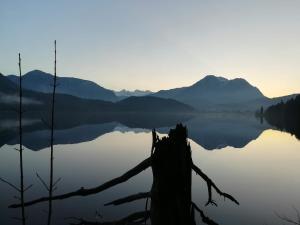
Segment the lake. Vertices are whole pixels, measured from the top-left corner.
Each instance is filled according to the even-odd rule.
[[[149,116],[142,119],[133,115],[127,119],[91,121],[79,124],[73,124],[59,127],[55,132],[54,161],[54,177],[61,179],[54,194],[61,194],[79,189],[80,187],[91,188],[99,185],[122,174],[136,165],[150,155],[152,141],[151,128],[156,128],[160,137],[166,135],[169,129],[175,126],[178,121],[187,126],[192,150],[193,162],[199,167],[224,191],[232,195],[239,201],[241,205],[236,205],[230,201],[224,199],[214,192],[213,196],[219,206],[205,206],[207,199],[207,190],[206,183],[194,173],[192,184],[193,201],[211,218],[220,224],[229,225],[267,224],[271,225],[284,224],[275,214],[285,215],[293,218],[297,216],[293,207],[300,209],[300,181],[299,177],[300,163],[300,141],[289,133],[280,131],[263,121],[257,120],[254,116],[244,115],[206,114],[183,118],[177,117],[169,121],[165,118],[152,120]],[[71,217],[84,218],[90,220],[108,221],[124,217],[133,212],[144,210],[146,201],[142,200],[118,206],[103,206],[107,202],[136,193],[149,191],[152,183],[152,174],[150,168],[126,182],[98,194],[84,197],[76,197],[63,200],[53,201],[53,209],[51,217],[52,225],[67,224],[73,221]],[[50,164],[49,131],[40,125],[38,120],[28,118],[25,129],[23,158],[25,186],[33,184],[33,187],[25,192],[25,201],[49,195],[47,191],[35,174],[37,173],[49,184]],[[13,149],[17,147],[18,140],[14,123],[7,119],[3,119],[0,123],[0,177],[16,185],[20,184],[19,161],[19,153]],[[10,225],[21,224],[18,219],[21,215],[21,209],[9,209],[8,205],[19,202],[13,197],[18,195],[17,191],[0,181],[1,200],[0,205],[0,224]],[[26,207],[27,225],[47,224],[48,214],[48,202]]]

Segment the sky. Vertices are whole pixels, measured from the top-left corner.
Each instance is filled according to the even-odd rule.
[[[4,74],[18,74],[17,53],[21,53],[24,74],[36,68],[53,74],[54,40],[57,40],[57,71],[60,76],[70,76],[94,81],[104,87],[115,90],[126,89],[131,90],[138,89],[154,91],[191,85],[209,74],[226,77],[230,79],[240,77],[245,79],[259,88],[268,98],[300,92],[300,0],[159,0],[25,0],[0,0],[0,72]]]

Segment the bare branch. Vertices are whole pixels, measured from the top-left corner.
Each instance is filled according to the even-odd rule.
[[[202,219],[202,223],[203,222],[209,225],[218,225],[218,223],[216,223],[216,222],[212,220],[204,214],[204,213],[196,204],[192,202],[192,207],[197,211],[198,211]]]
[[[36,175],[37,177],[46,189],[49,191],[49,187],[48,186],[45,182],[36,171]]]
[[[294,206],[293,207],[293,208],[295,211],[297,215],[298,223],[299,225],[300,223],[300,213],[298,209]]]
[[[79,218],[73,218],[75,217],[67,218],[68,219],[73,219],[79,221],[79,223],[72,223],[69,225],[142,225],[142,221],[143,223],[145,219],[146,221],[150,216],[150,211],[143,211],[139,212],[133,213],[128,216],[127,216],[122,219],[117,221],[105,222],[101,222],[89,221]]]
[[[238,205],[239,205],[239,202],[232,196],[226,193],[221,191],[212,180],[195,165],[193,163],[192,168],[200,177],[206,181],[208,189],[208,197],[209,195],[206,205],[210,204],[217,205],[213,199],[212,198],[212,187],[214,188],[217,193],[225,198],[226,198],[232,201]]]
[[[298,222],[284,215],[281,215],[276,212],[275,211],[275,215],[280,219],[283,221],[287,222],[288,223],[296,225],[300,225],[300,221],[298,221]],[[295,208],[297,214],[298,220],[299,218],[299,211],[296,209]]]
[[[56,185],[63,179],[61,177],[57,179],[53,184],[53,188],[56,188]]]
[[[65,199],[76,196],[86,196],[96,194],[116,185],[122,183],[126,181],[132,177],[147,169],[150,165],[151,164],[150,157],[149,157],[132,169],[128,171],[121,176],[111,180],[97,187],[92,188],[90,189],[86,189],[83,187],[78,190],[64,194],[55,196],[51,197],[53,198],[45,197],[40,198],[29,202],[24,203],[24,206],[28,206],[42,202],[48,201],[51,200],[60,200]],[[9,206],[9,208],[17,208],[21,206],[20,204],[14,204]]]
[[[25,192],[30,189],[33,185],[32,183],[31,185],[30,185],[24,189],[24,193]]]
[[[0,182],[1,180],[4,184],[5,183],[11,187],[19,192],[21,192],[21,190],[13,184],[6,180],[0,177]]]
[[[147,198],[151,196],[150,192],[142,192],[144,193],[140,193],[132,195],[122,198],[115,200],[111,202],[105,204],[105,206],[112,205],[119,205],[130,202],[141,199]]]
[[[147,196],[145,206],[145,212],[148,211],[148,202],[150,197],[151,199],[151,192],[149,192],[149,196]],[[146,225],[147,219],[146,217],[144,220],[144,225]]]

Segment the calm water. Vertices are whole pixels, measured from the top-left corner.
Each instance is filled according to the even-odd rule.
[[[193,201],[212,218],[221,224],[227,225],[274,224],[284,224],[276,217],[275,212],[296,218],[293,206],[300,208],[300,181],[299,177],[300,163],[300,141],[289,134],[274,129],[269,125],[248,117],[240,116],[205,115],[183,121],[188,127],[194,163],[210,176],[222,190],[235,196],[242,205],[238,206],[227,200],[225,201],[214,192],[214,197],[219,207],[209,206],[205,207],[207,196],[206,184],[197,176],[193,175]],[[150,130],[151,124],[134,123],[134,119],[131,123],[123,123],[112,121],[96,124],[92,123],[69,127],[61,128],[55,132],[56,142],[54,156],[54,176],[63,178],[54,194],[59,194],[76,190],[81,187],[93,187],[122,174],[149,156],[152,138]],[[70,222],[69,217],[79,217],[92,220],[98,220],[98,212],[103,216],[103,220],[111,220],[123,217],[133,212],[143,210],[145,206],[145,200],[118,206],[103,206],[104,203],[129,195],[150,190],[152,181],[151,170],[149,169],[127,182],[98,194],[85,197],[76,197],[65,200],[53,202],[52,224],[58,225]],[[48,195],[47,190],[41,184],[36,176],[36,171],[48,183],[49,177],[50,152],[49,147],[49,132],[37,125],[36,128],[28,129],[25,135],[24,167],[25,171],[25,186],[33,184],[32,188],[25,193],[26,200]],[[14,150],[18,141],[14,132],[2,131],[1,135],[0,162],[0,177],[4,178],[17,185],[20,179],[19,168],[19,154]],[[10,225],[21,224],[15,217],[20,217],[21,213],[19,209],[8,209],[7,206],[18,201],[13,197],[19,194],[6,184],[0,182],[0,224]],[[43,203],[26,208],[27,224],[47,224],[48,203]],[[166,134],[171,124],[162,126],[156,124],[157,131],[161,137]],[[8,121],[2,121],[7,126]]]

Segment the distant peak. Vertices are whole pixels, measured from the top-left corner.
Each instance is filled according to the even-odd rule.
[[[231,81],[240,82],[244,82],[248,83],[248,81],[242,78],[236,78]]]
[[[236,78],[231,80],[230,79],[230,83],[238,85],[247,86],[251,86],[249,82],[246,80],[242,78]]]
[[[44,71],[39,70],[35,69],[37,70],[33,70],[25,74],[26,75],[37,75],[35,74],[40,75],[51,75],[52,77],[52,74],[44,72]]]
[[[30,73],[46,73],[46,72],[36,69],[37,70],[33,70],[29,72],[28,71],[28,75]]]
[[[229,80],[225,78],[220,76],[210,75],[205,76],[202,80],[214,80],[223,81],[227,81]]]
[[[219,76],[212,75],[208,75],[206,76],[202,79],[195,83],[193,86],[196,87],[200,85],[200,86],[205,85],[205,86],[209,85],[209,86],[213,85],[213,86],[217,84],[219,85],[227,83],[229,80],[223,77]]]

